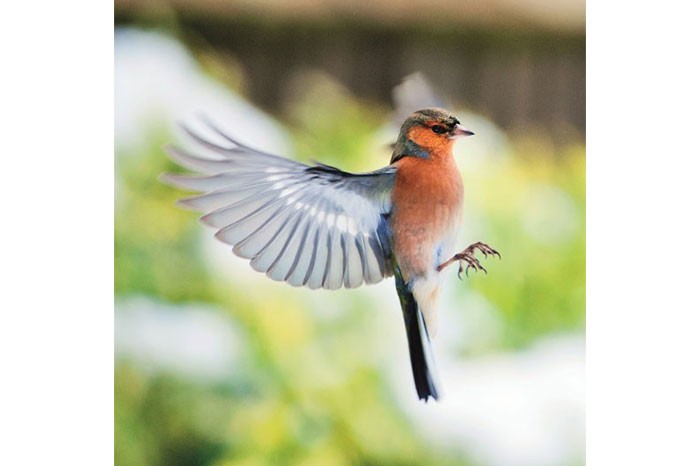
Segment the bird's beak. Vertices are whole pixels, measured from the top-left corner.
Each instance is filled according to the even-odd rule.
[[[457,124],[452,130],[450,134],[450,138],[455,138],[463,136],[471,136],[475,134],[475,133],[471,131],[466,129],[465,127],[460,124]]]

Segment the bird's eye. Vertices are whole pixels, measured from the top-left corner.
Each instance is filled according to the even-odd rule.
[[[435,125],[431,127],[432,131],[437,134],[442,134],[446,132],[447,130],[443,127],[439,125]]]

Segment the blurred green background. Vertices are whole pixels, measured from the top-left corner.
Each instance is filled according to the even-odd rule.
[[[341,20],[280,14],[272,20],[248,4],[233,12],[178,2],[153,3],[148,8],[118,0],[115,11],[115,461],[119,465],[340,465],[371,464],[576,465],[584,463],[585,197],[584,109],[582,98],[584,39],[580,30],[562,20],[532,21],[520,29],[488,19],[473,24],[463,18],[431,19],[434,29],[389,22],[378,13]],[[392,119],[391,90],[406,73],[423,70],[462,122],[478,135],[458,143],[454,152],[465,181],[464,245],[483,240],[499,250],[504,259],[481,261],[490,272],[459,281],[452,270],[441,302],[440,328],[435,350],[446,395],[440,403],[420,404],[415,396],[399,304],[391,280],[370,287],[332,292],[299,289],[265,279],[215,240],[194,214],[173,206],[183,194],[156,181],[163,171],[180,171],[165,157],[161,146],[172,141],[188,144],[175,124],[203,113],[249,144],[307,162],[314,159],[352,171],[371,170],[387,164],[397,129]],[[313,39],[332,36],[335,26],[343,43],[358,37],[394,37],[381,48],[395,59],[363,58],[374,67],[362,74],[339,62],[380,52],[348,45],[344,53],[336,42]],[[564,70],[541,84],[537,73],[552,75],[537,64],[555,62]],[[498,87],[493,98],[478,99],[480,78]],[[407,42],[442,51],[420,59],[422,52],[405,54]],[[491,71],[478,74],[459,75],[472,64]],[[540,102],[542,84],[558,97]],[[276,44],[287,44],[286,60],[270,60],[281,53]],[[511,60],[523,69],[512,75]],[[495,51],[482,44],[491,40]]]

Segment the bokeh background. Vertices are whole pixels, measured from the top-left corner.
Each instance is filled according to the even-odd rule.
[[[366,5],[343,1],[297,0],[284,2],[163,0],[142,2],[115,1],[115,462],[119,465],[470,465],[517,466],[580,465],[585,463],[584,363],[585,343],[585,21],[583,1],[411,2],[376,0]],[[482,261],[489,272],[458,281],[455,269],[445,283],[435,353],[445,394],[440,403],[420,403],[415,396],[400,307],[391,280],[354,290],[310,291],[270,281],[236,257],[188,212],[173,206],[183,194],[156,181],[162,171],[179,171],[162,153],[164,143],[188,144],[176,123],[196,124],[201,113],[248,144],[307,162],[315,159],[353,171],[371,170],[387,164],[397,131],[392,91],[407,75],[419,71],[475,137],[458,142],[454,153],[466,183],[463,246],[480,239],[499,249],[504,259]]]

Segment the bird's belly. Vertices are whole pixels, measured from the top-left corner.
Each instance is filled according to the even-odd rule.
[[[461,217],[460,212],[453,209],[448,209],[444,206],[436,205],[431,209],[422,213],[422,221],[407,222],[400,227],[400,233],[394,247],[395,259],[401,273],[423,314],[431,338],[435,338],[437,331],[437,305],[444,276],[444,272],[438,272],[437,267],[454,254],[453,249]]]
[[[437,269],[438,265],[454,254],[453,248],[461,220],[461,208],[439,203],[425,206],[414,205],[406,214],[398,217],[392,228],[394,235],[394,243],[393,247],[395,258],[404,278],[408,282],[417,277],[424,276]]]

